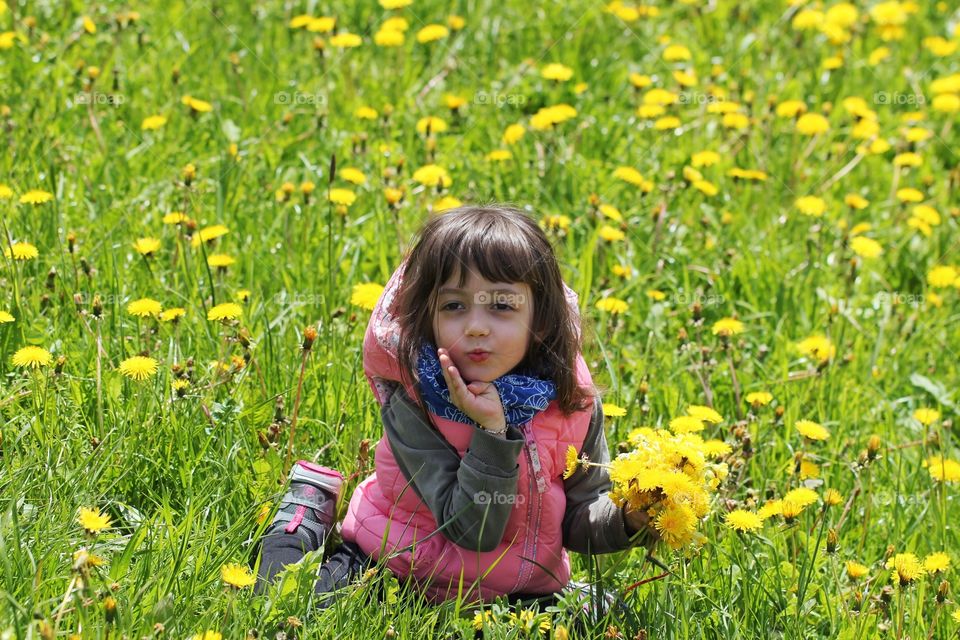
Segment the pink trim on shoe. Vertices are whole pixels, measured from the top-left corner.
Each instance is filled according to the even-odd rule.
[[[326,475],[329,475],[337,478],[342,481],[344,477],[342,473],[335,469],[320,465],[304,460],[300,460],[296,464],[300,465],[309,470]]]
[[[297,508],[294,516],[284,529],[286,533],[290,534],[294,533],[303,520],[306,511],[306,507],[300,504]]]

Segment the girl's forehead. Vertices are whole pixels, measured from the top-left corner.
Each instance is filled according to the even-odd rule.
[[[514,282],[494,281],[486,279],[477,269],[467,267],[465,270],[465,281],[462,287],[460,283],[461,274],[459,270],[451,275],[441,286],[440,293],[454,293],[460,291],[468,291],[492,289],[519,289],[530,288],[525,282]]]

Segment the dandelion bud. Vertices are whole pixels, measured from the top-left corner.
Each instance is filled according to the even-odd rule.
[[[54,371],[56,375],[62,374],[63,368],[66,362],[66,357],[61,355],[57,358]]]
[[[112,596],[107,596],[103,601],[104,617],[106,622],[109,624],[115,621],[117,614],[117,604],[116,599]]]
[[[42,640],[53,640],[55,637],[54,631],[49,622],[42,619],[37,622],[38,630],[38,634]]]
[[[595,193],[591,193],[588,198],[588,202],[591,207],[598,207],[600,203],[600,197]]]
[[[679,331],[678,332],[677,338],[680,343],[684,343],[688,340],[688,335],[685,329],[681,327]]]
[[[861,591],[858,590],[854,592],[853,597],[852,610],[858,612],[862,609],[863,599],[863,595]]]
[[[69,253],[73,254],[75,251],[76,242],[77,238],[75,233],[69,232],[66,237],[68,248]]]
[[[99,295],[95,295],[92,302],[92,315],[98,319],[102,317],[103,310],[102,301]]]
[[[396,636],[396,632],[393,626],[389,626],[385,633],[386,638],[395,638]]]
[[[47,294],[42,294],[40,301],[40,307],[41,311],[47,309],[50,305],[50,296]]]
[[[948,581],[943,580],[938,587],[936,596],[936,600],[937,604],[943,604],[946,600],[949,594],[949,590],[950,586]]]
[[[188,163],[182,170],[182,175],[184,183],[188,186],[191,185],[196,176],[196,168],[192,163]]]
[[[702,305],[699,301],[695,301],[690,308],[693,318],[695,321],[700,319],[702,316]]]
[[[774,411],[775,417],[777,420],[782,419],[782,418],[784,414],[785,410],[783,406],[777,406]]]
[[[51,267],[47,274],[46,287],[47,289],[52,290],[55,288],[55,282],[57,274],[55,267]]]
[[[645,379],[639,384],[638,389],[638,393],[642,396],[646,396],[649,391],[649,385]]]
[[[312,326],[307,326],[304,330],[302,347],[303,351],[307,352],[311,350],[313,344],[317,337],[317,332],[316,328]]]
[[[92,273],[92,269],[89,263],[86,258],[81,258],[80,261],[81,269],[85,276],[89,278]]]
[[[827,553],[830,554],[836,553],[838,546],[839,542],[838,535],[835,529],[831,528],[827,532],[826,549]]]
[[[171,79],[173,84],[178,84],[181,77],[180,67],[174,67],[171,73]]]
[[[872,459],[876,458],[881,447],[882,443],[880,436],[874,433],[869,439],[867,445],[867,450],[870,457]]]
[[[890,604],[894,592],[892,587],[889,585],[885,585],[881,590],[880,597],[881,603],[887,606]]]

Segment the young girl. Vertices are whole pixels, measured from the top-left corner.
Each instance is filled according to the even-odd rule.
[[[343,542],[321,567],[315,591],[325,594],[349,583],[350,579],[381,559],[398,578],[411,580],[431,602],[460,597],[467,601],[488,601],[501,594],[517,598],[558,594],[569,584],[570,562],[567,552],[608,553],[657,540],[644,512],[618,509],[607,495],[611,485],[605,469],[594,466],[563,479],[568,445],[595,462],[609,462],[601,405],[581,353],[577,295],[564,284],[551,245],[536,223],[519,210],[498,206],[461,207],[429,220],[405,261],[391,277],[370,319],[364,342],[364,369],[381,409],[385,433],[375,449],[375,473],[362,481],[353,493],[341,531]],[[264,542],[259,572],[263,584],[286,565],[319,547],[332,526],[342,476],[334,470],[301,461],[291,476],[291,487]]]

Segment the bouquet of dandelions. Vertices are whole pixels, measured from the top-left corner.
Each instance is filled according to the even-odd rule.
[[[726,463],[711,461],[730,452],[731,446],[719,440],[705,440],[694,432],[704,430],[706,423],[718,424],[723,418],[710,407],[690,406],[687,415],[677,417],[670,421],[668,430],[640,426],[629,433],[628,440],[633,449],[618,456],[608,465],[600,465],[578,457],[574,447],[568,447],[564,477],[570,477],[580,467],[605,466],[608,470],[613,486],[608,495],[617,506],[646,511],[662,540],[673,549],[701,546],[706,539],[697,527],[710,513],[711,497],[728,474]]]

